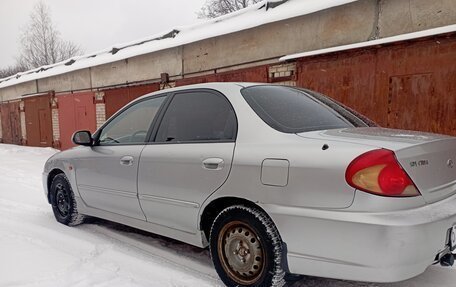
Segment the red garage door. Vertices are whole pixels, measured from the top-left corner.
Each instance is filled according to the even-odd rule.
[[[59,109],[59,123],[60,133],[61,149],[64,150],[73,147],[74,145],[71,140],[71,138],[74,132],[80,130],[88,130],[93,133],[96,129],[96,115],[94,101],[94,93],[90,92],[85,93],[67,94],[57,96]]]
[[[154,83],[152,84],[143,85],[137,86],[127,87],[105,90],[105,97],[104,95],[106,114],[106,119],[107,119],[124,106],[133,100],[139,97],[152,92],[157,91],[160,89],[159,83]]]
[[[27,145],[31,146],[46,147],[52,147],[53,145],[52,127],[51,110],[51,94],[48,94],[40,96],[36,96],[24,99],[25,107],[26,130],[27,136]]]
[[[2,132],[2,138],[4,143],[13,144],[21,144],[21,140],[22,136],[21,136],[20,113],[20,101],[16,102],[6,103],[0,105],[1,118]]]

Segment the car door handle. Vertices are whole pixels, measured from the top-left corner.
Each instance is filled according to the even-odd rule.
[[[224,160],[220,158],[208,158],[203,161],[203,168],[213,170],[219,170],[223,169],[224,165]]]
[[[126,166],[132,166],[134,161],[134,158],[131,156],[125,156],[120,159],[120,164]]]

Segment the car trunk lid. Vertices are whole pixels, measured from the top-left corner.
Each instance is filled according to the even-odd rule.
[[[393,151],[402,167],[407,173],[415,184],[427,203],[432,203],[448,197],[456,193],[456,138],[448,136],[419,132],[398,130],[379,128],[355,128],[353,129],[341,129],[298,134],[298,136],[356,143],[367,145],[378,148],[385,148]]]

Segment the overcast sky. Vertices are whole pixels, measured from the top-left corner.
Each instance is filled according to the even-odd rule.
[[[45,0],[44,2],[50,6],[53,22],[61,34],[62,38],[72,41],[80,45],[86,53],[106,48],[114,44],[127,42],[160,32],[176,26],[189,24],[197,22],[196,12],[199,11],[205,0]],[[15,64],[15,58],[18,54],[19,40],[19,35],[30,19],[30,14],[34,5],[40,0],[0,0],[0,68]]]

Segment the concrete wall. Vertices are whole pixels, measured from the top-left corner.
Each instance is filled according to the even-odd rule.
[[[32,82],[28,82],[0,89],[0,97],[1,101],[8,101],[20,98],[23,95],[28,94],[37,93],[36,81],[30,81]]]
[[[58,92],[71,91],[91,88],[91,80],[90,69],[84,69],[48,78],[40,79],[38,81],[38,88],[39,92],[43,92],[52,91]]]
[[[56,92],[95,88],[141,81],[158,80],[161,73],[166,72],[174,79],[182,77],[191,77],[198,74],[235,69],[268,61],[275,64],[280,56],[300,52],[347,44],[427,29],[456,23],[456,9],[455,0],[360,0],[349,4],[290,19],[246,30],[189,44],[184,46],[165,50],[57,76],[30,82],[11,87],[0,89],[0,100],[5,101],[19,98],[25,94],[54,90]]]
[[[134,82],[155,79],[160,79],[160,73],[168,73],[171,77],[182,75],[182,47],[177,48],[169,49],[150,54],[143,55],[132,58],[128,60],[127,71],[127,82]]]
[[[269,24],[243,31],[201,41],[185,45],[183,54],[184,68],[184,73],[195,73],[212,69],[270,58],[278,58],[283,55],[358,42],[367,40],[372,33],[375,26],[377,7],[377,0],[364,0],[322,11],[308,15]]]
[[[380,7],[379,27],[380,37],[385,37],[424,30],[454,24],[456,23],[456,0],[380,0],[379,9]]]
[[[92,87],[98,87],[109,86],[119,84],[123,84],[127,83],[127,60],[122,60],[124,61],[119,61],[103,65],[97,66],[91,68],[92,82]]]
[[[98,66],[91,68],[92,83],[92,87],[96,88],[113,85],[130,83],[135,82],[160,79],[160,73],[167,73],[171,76],[181,75],[182,69],[182,61],[181,48],[172,48],[174,49],[169,49],[135,57],[125,60]]]

